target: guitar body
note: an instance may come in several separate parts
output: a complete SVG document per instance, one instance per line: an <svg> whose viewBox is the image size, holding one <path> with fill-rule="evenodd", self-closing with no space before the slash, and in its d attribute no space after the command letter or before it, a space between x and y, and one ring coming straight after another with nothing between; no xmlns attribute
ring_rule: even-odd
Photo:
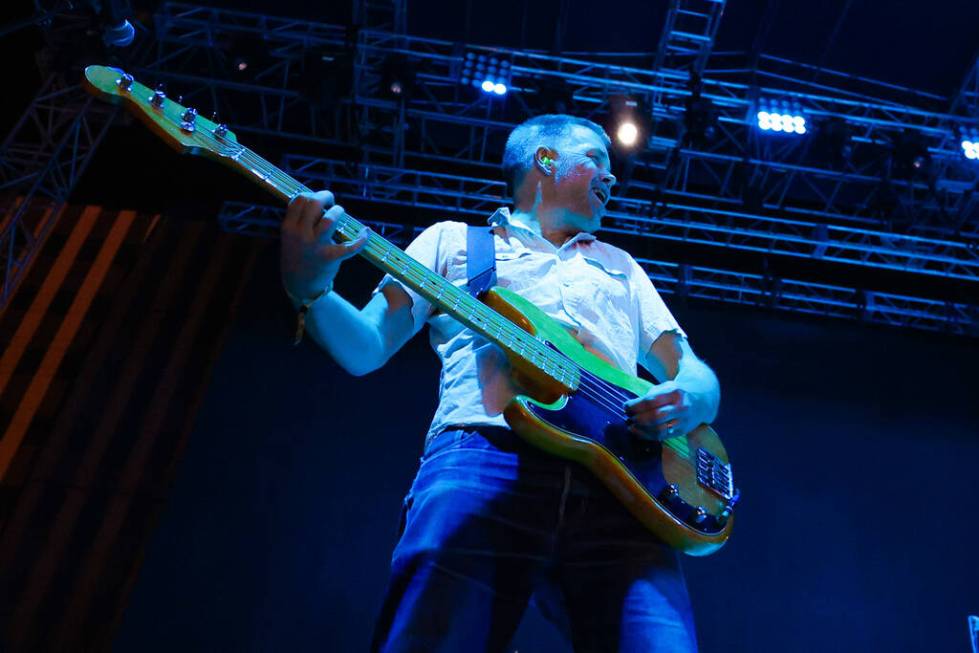
<svg viewBox="0 0 979 653"><path fill-rule="evenodd" d="M573 392L515 358L510 360L515 376L529 394L516 397L503 412L510 427L529 443L553 455L580 463L593 472L639 521L669 545L691 555L708 555L724 545L733 525L732 509L737 497L730 482L716 483L724 468L731 477L727 455L717 434L705 424L690 433L663 442L639 440L627 430L621 400L605 402L583 392ZM496 287L485 294L484 302L525 330L548 342L590 376L630 398L644 395L653 384L619 370L587 350L558 323L527 300L508 290Z"/></svg>

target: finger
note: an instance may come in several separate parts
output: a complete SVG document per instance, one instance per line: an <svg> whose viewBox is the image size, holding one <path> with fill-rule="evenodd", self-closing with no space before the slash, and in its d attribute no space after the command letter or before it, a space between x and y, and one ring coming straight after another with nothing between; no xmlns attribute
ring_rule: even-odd
<svg viewBox="0 0 979 653"><path fill-rule="evenodd" d="M665 394L651 397L646 396L625 402L624 407L626 413L630 414L647 411L661 406L678 403L679 395L677 391L672 391Z"/></svg>
<svg viewBox="0 0 979 653"><path fill-rule="evenodd" d="M337 246L342 250L337 260L342 261L357 255L367 244L371 232L369 228L365 227L355 239Z"/></svg>
<svg viewBox="0 0 979 653"><path fill-rule="evenodd" d="M307 200L302 206L300 222L304 229L309 229L311 233L317 222L323 217L324 208L331 207L335 204L333 194L328 191L321 191L307 196Z"/></svg>
<svg viewBox="0 0 979 653"><path fill-rule="evenodd" d="M287 207L286 213L283 220L283 226L293 226L298 225L302 214L303 207L308 200L308 195L301 193L291 199Z"/></svg>
<svg viewBox="0 0 979 653"><path fill-rule="evenodd" d="M636 424L645 428L654 429L658 429L671 422L677 422L682 419L682 414L677 411L673 411L666 414L662 414L655 410L653 411L648 411L632 416L627 419L627 423L632 424Z"/></svg>
<svg viewBox="0 0 979 653"><path fill-rule="evenodd" d="M335 231L337 221L346 213L341 205L332 205L325 213L321 215L320 219L315 225L314 230L314 234L319 242L332 242L333 235Z"/></svg>

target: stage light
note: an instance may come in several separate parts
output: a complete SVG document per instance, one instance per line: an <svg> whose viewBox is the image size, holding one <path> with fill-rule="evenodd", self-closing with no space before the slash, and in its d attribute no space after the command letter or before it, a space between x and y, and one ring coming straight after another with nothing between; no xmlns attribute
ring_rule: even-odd
<svg viewBox="0 0 979 653"><path fill-rule="evenodd" d="M486 93L501 96L505 95L510 87L510 63L493 56L471 52L467 52L463 58L460 76L460 82L464 85L479 88Z"/></svg>
<svg viewBox="0 0 979 653"><path fill-rule="evenodd" d="M760 130L779 133L803 135L809 131L806 119L796 104L783 101L777 101L765 99L761 99L756 114L757 125Z"/></svg>
<svg viewBox="0 0 979 653"><path fill-rule="evenodd" d="M609 132L614 134L613 147L620 156L632 156L648 138L651 131L650 113L641 98L625 95L614 95L609 98L609 120L606 126Z"/></svg>
<svg viewBox="0 0 979 653"><path fill-rule="evenodd" d="M962 140L961 145L963 152L967 159L974 160L979 160L979 142L967 140Z"/></svg>
<svg viewBox="0 0 979 653"><path fill-rule="evenodd" d="M382 87L385 93L394 99L410 99L414 91L417 75L414 64L410 59L399 56L386 59L381 65L382 81Z"/></svg>
<svg viewBox="0 0 979 653"><path fill-rule="evenodd" d="M920 173L926 173L930 167L931 157L928 147L928 142L922 134L913 130L907 129L895 137L893 144L892 160L894 174L899 177L908 178L915 176Z"/></svg>
<svg viewBox="0 0 979 653"><path fill-rule="evenodd" d="M639 133L638 127L632 121L626 121L620 124L616 132L616 138L623 146L632 147L636 143Z"/></svg>

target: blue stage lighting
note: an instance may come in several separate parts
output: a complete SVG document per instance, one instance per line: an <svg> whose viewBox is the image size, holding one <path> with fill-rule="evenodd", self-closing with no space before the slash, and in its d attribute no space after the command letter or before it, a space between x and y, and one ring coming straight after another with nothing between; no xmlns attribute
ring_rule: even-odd
<svg viewBox="0 0 979 653"><path fill-rule="evenodd" d="M761 100L756 114L757 126L763 131L802 135L807 133L808 127L806 119L801 113L797 105L767 100Z"/></svg>
<svg viewBox="0 0 979 653"><path fill-rule="evenodd" d="M482 89L485 93L502 96L508 92L510 85L510 61L501 60L494 56L472 52L467 52L463 58L460 78L460 82L464 85Z"/></svg>

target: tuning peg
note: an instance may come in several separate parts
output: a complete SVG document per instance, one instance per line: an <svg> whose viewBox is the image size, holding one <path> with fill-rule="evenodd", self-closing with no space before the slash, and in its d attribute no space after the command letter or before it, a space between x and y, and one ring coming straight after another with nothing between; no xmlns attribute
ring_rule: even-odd
<svg viewBox="0 0 979 653"><path fill-rule="evenodd" d="M127 73L123 73L120 78L116 80L116 84L124 91L129 91L134 81L133 76Z"/></svg>
<svg viewBox="0 0 979 653"><path fill-rule="evenodd" d="M196 109L192 108L188 108L181 114L181 128L186 131L191 132L195 130L195 126L197 115Z"/></svg>
<svg viewBox="0 0 979 653"><path fill-rule="evenodd" d="M157 87L153 95L150 99L150 103L154 106L159 108L163 107L166 96L164 89L164 85L162 83L157 85Z"/></svg>

